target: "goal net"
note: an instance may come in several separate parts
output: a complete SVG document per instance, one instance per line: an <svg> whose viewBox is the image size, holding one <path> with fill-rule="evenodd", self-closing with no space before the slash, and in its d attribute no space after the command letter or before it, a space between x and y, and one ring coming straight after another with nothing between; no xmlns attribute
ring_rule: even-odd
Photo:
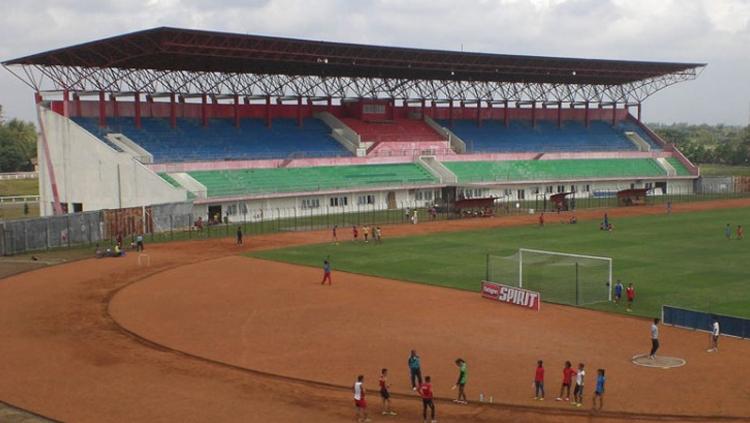
<svg viewBox="0 0 750 423"><path fill-rule="evenodd" d="M487 255L486 279L491 282L501 283L539 292L543 301L573 305L584 305L611 301L612 273L612 258L528 249L521 248L515 254L508 256Z"/></svg>

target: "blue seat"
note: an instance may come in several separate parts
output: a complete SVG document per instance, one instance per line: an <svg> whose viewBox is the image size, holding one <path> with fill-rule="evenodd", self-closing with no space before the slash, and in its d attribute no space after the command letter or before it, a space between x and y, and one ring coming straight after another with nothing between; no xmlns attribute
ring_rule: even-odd
<svg viewBox="0 0 750 423"><path fill-rule="evenodd" d="M468 152L501 152L505 153L522 152L571 152L594 151L628 151L637 150L636 146L626 137L625 132L630 131L638 133L654 149L659 149L659 145L640 128L632 122L621 122L614 127L605 121L591 121L588 128L580 121L565 121L559 129L556 121L537 121L536 127L532 127L531 121L511 121L507 128L502 121L483 121L481 126L477 126L476 121L462 120L455 120L451 130L466 142ZM449 128L449 121L442 120L440 124Z"/></svg>
<svg viewBox="0 0 750 423"><path fill-rule="evenodd" d="M271 129L267 127L262 119L242 119L240 128L236 128L232 119L210 119L207 127L203 127L198 119L179 118L175 128L171 128L169 120L161 118L141 118L141 128L137 128L133 118L108 118L108 128L99 128L97 118L73 118L74 121L106 142L105 134L115 132L122 133L152 154L155 162L168 162L287 158L295 153L307 157L351 156L351 153L330 136L330 129L320 120L313 118L304 119L302 127L298 127L295 119L274 119Z"/></svg>

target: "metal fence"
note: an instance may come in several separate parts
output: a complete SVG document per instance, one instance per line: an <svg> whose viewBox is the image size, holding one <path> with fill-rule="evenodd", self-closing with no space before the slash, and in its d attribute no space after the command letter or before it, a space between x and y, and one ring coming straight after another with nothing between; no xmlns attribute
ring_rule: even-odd
<svg viewBox="0 0 750 423"><path fill-rule="evenodd" d="M33 251L100 244L104 247L111 245L121 237L126 248L142 233L146 242L158 242L233 236L239 228L247 236L279 232L323 230L338 226L342 232L353 226L371 225L377 226L412 222L413 212L417 209L417 222L518 215L544 211L557 212L556 205L547 199L549 194L539 194L519 201L514 197L496 198L490 208L456 210L445 206L431 207L425 201L397 203L390 208L383 204L341 207L249 209L230 216L224 215L217 221L208 221L205 216L194 216L192 202L165 204L136 208L77 213L41 218L0 222L0 255L12 255ZM647 196L646 203L651 205L749 197L750 193L743 189L729 190L720 184L705 184L698 190L672 191L668 194ZM616 192L597 191L589 193L576 193L568 203L570 210L575 210L617 207Z"/></svg>

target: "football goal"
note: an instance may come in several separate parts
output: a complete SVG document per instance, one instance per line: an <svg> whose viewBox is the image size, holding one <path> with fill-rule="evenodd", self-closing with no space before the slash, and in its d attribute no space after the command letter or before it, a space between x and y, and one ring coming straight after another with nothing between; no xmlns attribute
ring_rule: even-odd
<svg viewBox="0 0 750 423"><path fill-rule="evenodd" d="M542 301L573 305L583 305L612 301L612 258L604 257L520 248L515 254L508 256L487 255L486 280L540 292Z"/></svg>

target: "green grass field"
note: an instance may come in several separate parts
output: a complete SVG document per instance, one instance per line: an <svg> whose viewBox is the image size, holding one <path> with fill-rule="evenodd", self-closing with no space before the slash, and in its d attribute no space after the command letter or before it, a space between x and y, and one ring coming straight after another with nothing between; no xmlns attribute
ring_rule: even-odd
<svg viewBox="0 0 750 423"><path fill-rule="evenodd" d="M614 278L635 284L637 294L634 314L652 316L658 313L662 304L667 304L750 318L750 268L746 262L750 252L750 240L726 240L723 231L724 225L750 224L750 208L720 210L707 212L625 218L613 220L617 230L609 232L598 231L598 222L588 221L573 225L550 223L545 227L524 226L395 238L389 239L386 228L382 245L347 242L336 245L330 243L252 253L255 257L321 267L323 257L330 256L334 270L381 276L394 279L476 291L485 275L487 253L506 257L516 252L519 247L612 257L614 261ZM624 312L624 307L601 302L590 308Z"/></svg>
<svg viewBox="0 0 750 423"><path fill-rule="evenodd" d="M0 196L14 196L37 195L39 194L38 179L24 179L4 180L0 180Z"/></svg>
<svg viewBox="0 0 750 423"><path fill-rule="evenodd" d="M750 176L750 166L739 166L716 164L701 164L700 167L702 175L707 176Z"/></svg>

